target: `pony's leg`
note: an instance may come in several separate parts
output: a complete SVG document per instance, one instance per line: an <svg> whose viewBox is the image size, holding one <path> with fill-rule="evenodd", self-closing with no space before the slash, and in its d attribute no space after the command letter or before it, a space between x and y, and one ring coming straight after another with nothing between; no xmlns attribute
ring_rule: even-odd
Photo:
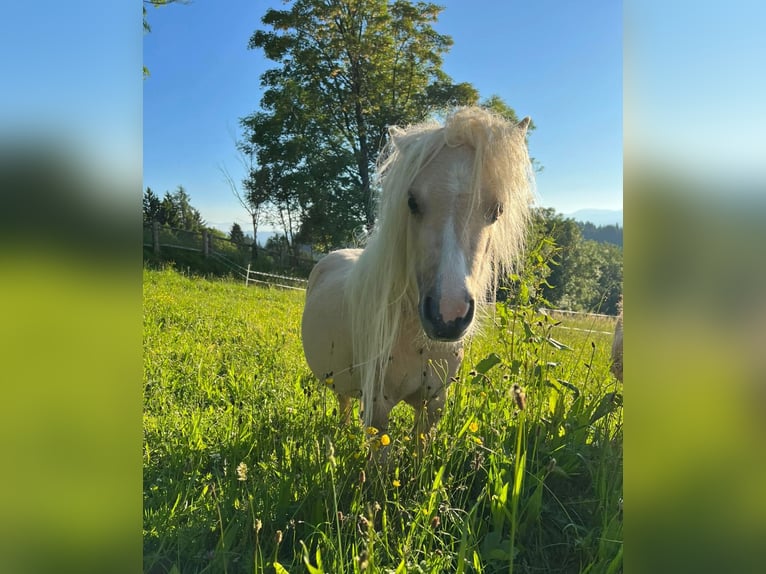
<svg viewBox="0 0 766 574"><path fill-rule="evenodd" d="M338 394L337 396L339 404L339 408L341 419L344 423L344 424L349 425L351 421L352 405L352 400L350 397Z"/></svg>
<svg viewBox="0 0 766 574"><path fill-rule="evenodd" d="M369 426L377 430L376 436L379 438L383 437L388 431L390 413L394 405L380 396L373 404L372 409L372 415ZM372 451L370 460L373 464L372 468L384 473L388 471L388 463L389 465L388 453L390 446L385 446L379 442Z"/></svg>
<svg viewBox="0 0 766 574"><path fill-rule="evenodd" d="M382 398L384 397L380 397L374 401L372 409L371 426L378 430L378 436L387 433L390 413L394 405L390 403L391 402Z"/></svg>

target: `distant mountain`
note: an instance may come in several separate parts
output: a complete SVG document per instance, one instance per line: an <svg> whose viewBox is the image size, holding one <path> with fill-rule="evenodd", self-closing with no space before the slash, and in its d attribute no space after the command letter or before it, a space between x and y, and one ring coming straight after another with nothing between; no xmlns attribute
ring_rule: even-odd
<svg viewBox="0 0 766 574"><path fill-rule="evenodd" d="M564 216L583 223L588 222L592 223L596 226L615 225L623 226L623 210L589 209L582 209L572 213L564 214Z"/></svg>

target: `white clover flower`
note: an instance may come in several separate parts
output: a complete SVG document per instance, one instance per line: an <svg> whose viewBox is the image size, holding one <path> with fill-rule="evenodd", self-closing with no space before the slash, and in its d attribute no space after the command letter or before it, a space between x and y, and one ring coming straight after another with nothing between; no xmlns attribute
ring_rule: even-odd
<svg viewBox="0 0 766 574"><path fill-rule="evenodd" d="M248 467L244 462L240 462L236 469L237 479L240 481L245 481L247 478Z"/></svg>

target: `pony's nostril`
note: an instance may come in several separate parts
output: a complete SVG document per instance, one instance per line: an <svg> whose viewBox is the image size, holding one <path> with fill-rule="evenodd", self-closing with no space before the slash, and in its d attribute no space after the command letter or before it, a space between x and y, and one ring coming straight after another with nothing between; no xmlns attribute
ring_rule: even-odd
<svg viewBox="0 0 766 574"><path fill-rule="evenodd" d="M468 310L464 317L462 319L465 324L469 324L472 321L474 312L475 303L474 299L470 299L468 303Z"/></svg>
<svg viewBox="0 0 766 574"><path fill-rule="evenodd" d="M466 313L461 317L455 319L455 324L461 328L461 329L465 329L472 321L474 313L474 300L472 299L468 301L468 307Z"/></svg>
<svg viewBox="0 0 766 574"><path fill-rule="evenodd" d="M438 309L435 301L432 297L426 296L424 300L424 311L425 315L429 320L434 321L439 317Z"/></svg>

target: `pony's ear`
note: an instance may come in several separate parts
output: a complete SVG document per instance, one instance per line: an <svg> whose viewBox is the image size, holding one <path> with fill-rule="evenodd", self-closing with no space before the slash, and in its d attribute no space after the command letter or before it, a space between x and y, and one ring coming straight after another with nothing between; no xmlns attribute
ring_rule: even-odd
<svg viewBox="0 0 766 574"><path fill-rule="evenodd" d="M529 126L531 123L531 117L527 116L524 118L517 124L517 128L521 130L522 134L522 136L525 136Z"/></svg>

